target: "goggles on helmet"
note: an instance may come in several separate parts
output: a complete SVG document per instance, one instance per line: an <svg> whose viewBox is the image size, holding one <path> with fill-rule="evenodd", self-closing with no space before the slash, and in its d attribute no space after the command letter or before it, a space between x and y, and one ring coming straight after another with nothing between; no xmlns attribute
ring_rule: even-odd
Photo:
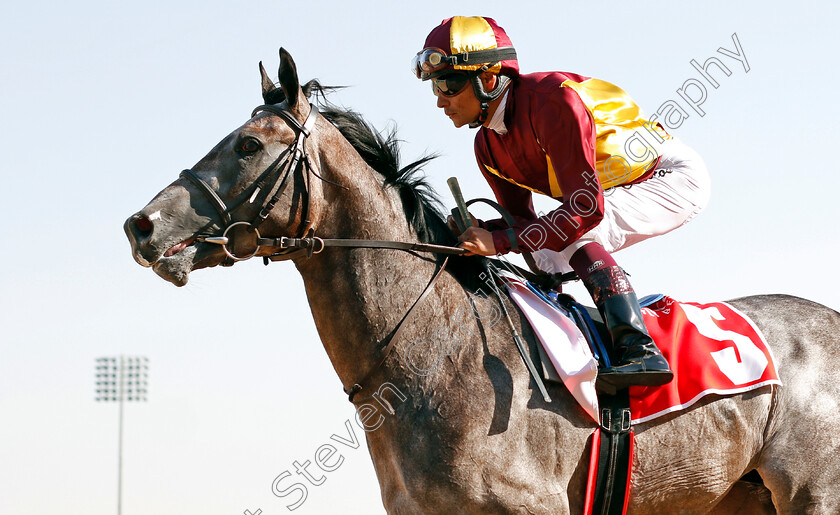
<svg viewBox="0 0 840 515"><path fill-rule="evenodd" d="M474 74L460 72L456 72L431 79L432 90L435 95L439 92L441 95L449 97L454 96L461 92L469 83Z"/></svg>
<svg viewBox="0 0 840 515"><path fill-rule="evenodd" d="M437 48L427 48L417 53L411 62L411 68L416 77L427 80L437 75L441 75L442 70L455 66L478 66L482 64L493 63L510 59L516 59L516 53L513 47L505 47L448 55L444 50Z"/></svg>
<svg viewBox="0 0 840 515"><path fill-rule="evenodd" d="M411 63L412 72L416 75L417 78L428 79L433 73L449 67L453 64L452 60L443 50L436 48L427 48L416 54Z"/></svg>

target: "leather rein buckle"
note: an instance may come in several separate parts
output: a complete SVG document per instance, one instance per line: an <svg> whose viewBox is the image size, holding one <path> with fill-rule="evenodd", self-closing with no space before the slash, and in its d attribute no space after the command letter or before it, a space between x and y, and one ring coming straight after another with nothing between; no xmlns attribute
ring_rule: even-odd
<svg viewBox="0 0 840 515"><path fill-rule="evenodd" d="M307 256L310 257L323 251L326 246L324 240L318 237L313 236L311 237L298 238L280 237L280 249L301 249L307 251Z"/></svg>

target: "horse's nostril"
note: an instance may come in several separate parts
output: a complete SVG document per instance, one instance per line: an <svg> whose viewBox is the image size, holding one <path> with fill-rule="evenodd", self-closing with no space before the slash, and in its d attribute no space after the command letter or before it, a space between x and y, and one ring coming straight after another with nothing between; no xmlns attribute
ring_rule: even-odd
<svg viewBox="0 0 840 515"><path fill-rule="evenodd" d="M153 223L148 217L144 216L139 216L134 221L134 225L138 232L140 236L147 237L152 233L153 227Z"/></svg>

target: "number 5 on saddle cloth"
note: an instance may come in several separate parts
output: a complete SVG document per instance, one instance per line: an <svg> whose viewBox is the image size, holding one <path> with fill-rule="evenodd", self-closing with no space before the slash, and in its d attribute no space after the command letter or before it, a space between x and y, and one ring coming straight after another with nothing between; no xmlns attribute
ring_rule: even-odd
<svg viewBox="0 0 840 515"><path fill-rule="evenodd" d="M598 425L593 435L586 513L622 514L627 497L626 484L629 478L633 449L633 432L631 425L650 421L665 415L688 409L707 395L728 396L767 386L781 384L772 353L759 329L747 316L725 302L698 303L678 301L663 295L645 297L640 302L647 329L674 369L674 379L670 384L656 387L637 386L609 395L602 393L596 398L594 384L598 361L589 354L589 345L605 365L604 341L608 336L596 311L578 304L568 296L551 294L513 275L506 275L505 280L511 299L520 307L545 349L538 353L545 380L555 380L558 375L575 398ZM567 332L559 333L553 326L571 326ZM557 370L554 375L549 364Z"/></svg>

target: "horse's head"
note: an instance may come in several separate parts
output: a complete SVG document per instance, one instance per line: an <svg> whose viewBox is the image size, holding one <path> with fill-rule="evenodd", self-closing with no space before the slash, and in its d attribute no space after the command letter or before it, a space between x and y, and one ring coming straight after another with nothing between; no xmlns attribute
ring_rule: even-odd
<svg viewBox="0 0 840 515"><path fill-rule="evenodd" d="M319 216L319 203L310 200L320 196L321 180L311 181L312 173L320 178L316 134L311 132L318 118L317 110L311 107L301 89L294 62L288 52L281 48L279 74L280 88L276 88L260 64L265 105L255 110L253 117L218 143L207 155L156 196L148 205L125 221L124 228L130 241L134 258L141 265L153 268L158 275L179 286L186 284L191 270L225 264L263 252L257 244L257 236L303 236Z"/></svg>

